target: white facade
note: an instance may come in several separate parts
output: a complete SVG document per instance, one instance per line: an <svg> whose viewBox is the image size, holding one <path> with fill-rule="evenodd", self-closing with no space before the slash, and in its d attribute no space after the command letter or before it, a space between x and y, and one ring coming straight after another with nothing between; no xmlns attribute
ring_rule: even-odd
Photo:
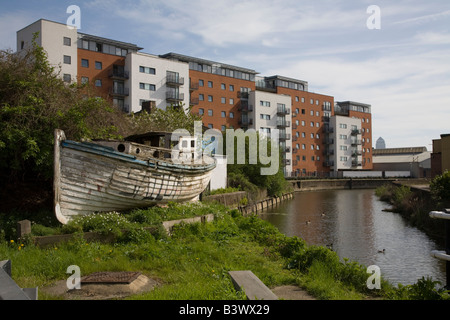
<svg viewBox="0 0 450 320"><path fill-rule="evenodd" d="M333 116L330 120L330 125L334 130L334 171L347 170L362 170L362 137L361 132L362 124L360 119L341 116Z"/></svg>
<svg viewBox="0 0 450 320"><path fill-rule="evenodd" d="M270 134L275 129L279 129L279 140L280 150L283 154L285 173L292 172L292 112L291 114L292 102L291 97L287 95L283 95L257 90L249 92L249 102L250 110L254 110L249 115L249 128L252 128L262 133Z"/></svg>
<svg viewBox="0 0 450 320"><path fill-rule="evenodd" d="M77 42L78 38L76 28L70 27L64 24L41 19L17 32L17 52L31 48L34 34L37 32L39 33L36 43L43 48L47 54L48 60L51 66L55 67L55 71L60 73L60 76L67 81L76 81L78 68L77 63Z"/></svg>
<svg viewBox="0 0 450 320"><path fill-rule="evenodd" d="M141 111L142 101L152 101L152 105L158 108L165 110L168 105L180 103L185 105L186 110L189 106L189 65L183 62L179 62L161 58L157 56L138 52L128 53L126 58L125 67L130 73L128 84L130 88L130 94L125 103L131 106L131 112L136 112Z"/></svg>

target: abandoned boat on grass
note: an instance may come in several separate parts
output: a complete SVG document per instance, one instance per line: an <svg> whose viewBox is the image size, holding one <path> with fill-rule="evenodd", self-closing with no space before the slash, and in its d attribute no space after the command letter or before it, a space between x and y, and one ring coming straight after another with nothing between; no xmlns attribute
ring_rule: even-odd
<svg viewBox="0 0 450 320"><path fill-rule="evenodd" d="M77 215L84 215L100 212L119 211L171 202L184 202L195 201L207 186L210 180L212 171L216 165L215 160L211 157L196 152L197 145L194 138L183 136L179 137L179 143L175 149L170 149L170 133L152 133L130 137L124 141L108 141L78 142L67 140L63 131L56 129L55 134L54 161L54 205L56 217L61 223L65 224ZM165 147L160 147L160 141L165 138Z"/></svg>

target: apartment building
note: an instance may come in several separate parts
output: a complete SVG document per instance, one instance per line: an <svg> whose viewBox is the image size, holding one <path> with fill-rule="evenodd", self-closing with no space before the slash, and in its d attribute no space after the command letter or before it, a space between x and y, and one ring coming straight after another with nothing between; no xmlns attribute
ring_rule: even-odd
<svg viewBox="0 0 450 320"><path fill-rule="evenodd" d="M189 106L189 87L183 83L189 76L188 64L178 63L152 55L139 52L142 48L134 44L114 40L78 32L75 28L56 22L41 19L17 32L17 52L30 48L34 33L38 32L37 44L41 46L47 52L49 63L60 71L61 77L68 83L74 82L91 85L96 95L108 100L125 112L137 112L141 110L143 102L147 102L150 107L165 109L167 105L180 105Z"/></svg>
<svg viewBox="0 0 450 320"><path fill-rule="evenodd" d="M167 53L159 57L173 61L189 63L189 69L190 104L192 107L192 112L203 116L203 122L204 126L217 129L223 131L228 128L248 128L249 124L249 120L248 113L249 109L248 100L248 93L255 89L255 76L257 72L253 70L204 59L197 58L175 53Z"/></svg>
<svg viewBox="0 0 450 320"><path fill-rule="evenodd" d="M292 161L292 170L289 175L296 176L326 176L330 171L330 163L327 152L329 141L329 127L328 125L330 118L333 114L334 97L308 91L308 82L301 80L289 78L282 76L277 75L269 77L258 78L256 84L256 90L270 92L279 95L284 95L289 97L291 101L291 109L290 113L291 121L289 127L286 128L286 132L290 133L290 139L292 146L290 150Z"/></svg>
<svg viewBox="0 0 450 320"><path fill-rule="evenodd" d="M291 124L292 120L291 115L291 97L287 95L281 95L273 93L256 90L250 92L248 102L249 107L248 111L249 127L258 131L268 137L274 137L273 133L275 129L278 130L278 135L279 147L282 158L282 165L286 176L292 172L292 143Z"/></svg>
<svg viewBox="0 0 450 320"><path fill-rule="evenodd" d="M354 139L361 147L361 166L358 166L357 169L366 170L373 170L372 151L373 150L372 143L373 143L372 136L372 122L371 105L352 101L344 101L342 102L337 102L335 106L335 114L349 118L356 119L361 122L360 130L360 134L356 135Z"/></svg>
<svg viewBox="0 0 450 320"><path fill-rule="evenodd" d="M75 28L56 22L41 19L17 32L17 52L30 48L34 34L38 33L37 43L47 52L49 61L60 73L65 82L89 83L97 95L110 101L124 112L133 113L146 109L158 108L165 109L168 105L191 106L191 112L202 115L204 126L223 131L228 128L255 129L269 134L274 128L279 130L279 142L282 152L284 171L287 176L328 176L332 171L372 169L372 121L370 105L351 101L335 102L333 96L311 92L307 81L277 75L262 77L255 70L171 52L163 55L156 55L140 52L144 49L134 44L78 32Z"/></svg>
<svg viewBox="0 0 450 320"><path fill-rule="evenodd" d="M361 120L359 119L336 115L336 116L331 117L330 126L331 129L334 133L334 141L332 141L333 149L329 148L332 161L329 165L334 168L334 171L351 170L362 170L362 163Z"/></svg>

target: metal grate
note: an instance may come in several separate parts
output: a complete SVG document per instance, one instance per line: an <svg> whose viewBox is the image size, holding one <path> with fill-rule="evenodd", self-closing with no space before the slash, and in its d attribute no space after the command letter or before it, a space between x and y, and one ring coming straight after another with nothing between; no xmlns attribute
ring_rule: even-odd
<svg viewBox="0 0 450 320"><path fill-rule="evenodd" d="M139 272L97 272L81 278L81 283L84 284L129 284L138 278L142 274Z"/></svg>

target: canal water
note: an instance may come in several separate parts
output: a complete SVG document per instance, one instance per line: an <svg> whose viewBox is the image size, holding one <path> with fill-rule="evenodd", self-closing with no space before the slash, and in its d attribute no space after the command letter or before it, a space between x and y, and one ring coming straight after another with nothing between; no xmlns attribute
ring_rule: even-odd
<svg viewBox="0 0 450 320"><path fill-rule="evenodd" d="M444 250L438 244L421 231L411 225L402 217L398 214L386 211L390 206L383 202L379 201L373 189L361 190L336 190L301 192L296 193L294 198L264 212L261 217L274 225L282 232L288 236L298 236L311 245L329 246L338 254L341 259L346 258L360 263L366 266L376 265L380 267L382 276L394 285L401 284L406 285L416 283L418 279L429 276L445 285L445 262L441 261L430 256L431 250Z"/></svg>

